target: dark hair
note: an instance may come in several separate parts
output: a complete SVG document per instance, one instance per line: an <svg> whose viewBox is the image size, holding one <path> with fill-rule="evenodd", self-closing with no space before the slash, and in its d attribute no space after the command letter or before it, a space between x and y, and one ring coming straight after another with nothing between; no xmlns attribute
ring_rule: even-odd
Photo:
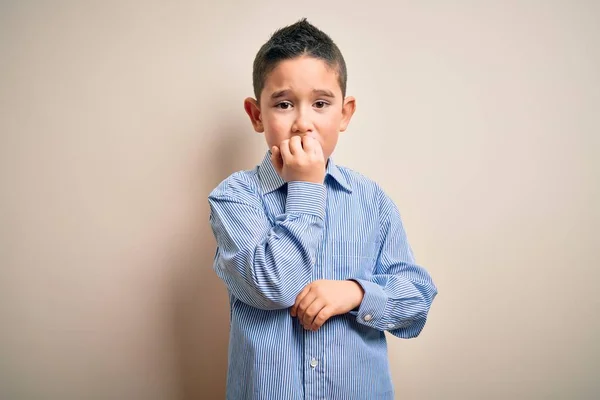
<svg viewBox="0 0 600 400"><path fill-rule="evenodd" d="M307 55L322 60L331 68L336 68L339 82L343 97L346 93L347 73L345 61L340 50L330 37L303 18L299 21L276 31L260 49L255 58L253 66L253 86L256 99L260 101L260 95L263 89L267 76L281 61Z"/></svg>

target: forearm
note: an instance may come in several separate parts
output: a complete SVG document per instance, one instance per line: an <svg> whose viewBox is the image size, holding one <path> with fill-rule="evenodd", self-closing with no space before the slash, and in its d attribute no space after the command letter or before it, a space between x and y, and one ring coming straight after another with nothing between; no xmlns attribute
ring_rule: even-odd
<svg viewBox="0 0 600 400"><path fill-rule="evenodd" d="M356 314L358 322L381 331L387 330L397 336L405 338L416 337L424 327L431 304L437 293L437 290L430 278L426 276L417 279L400 275L391 275L375 275L369 280L356 279L364 291L364 296ZM425 272L419 266L419 270Z"/></svg>
<svg viewBox="0 0 600 400"><path fill-rule="evenodd" d="M320 241L324 224L325 202L325 191L323 186L301 182L290 182L288 190L285 213L276 217L273 226L264 215L260 215L262 211L231 203L224 205L215 200L211 201L211 223L217 239L218 249L215 259L215 270L235 297L255 307L265 309L278 309L290 307L294 302L295 297L311 279L315 254ZM242 228L238 229L229 222L239 220Z"/></svg>
<svg viewBox="0 0 600 400"><path fill-rule="evenodd" d="M365 279L355 279L364 289L364 296L358 311L354 313L357 317L357 322L382 331L387 330L396 336L404 338L416 337L424 327L431 304L437 293L437 289L427 271L416 263L411 249L409 245L397 206L381 191L380 205L381 241L378 258L372 275Z"/></svg>

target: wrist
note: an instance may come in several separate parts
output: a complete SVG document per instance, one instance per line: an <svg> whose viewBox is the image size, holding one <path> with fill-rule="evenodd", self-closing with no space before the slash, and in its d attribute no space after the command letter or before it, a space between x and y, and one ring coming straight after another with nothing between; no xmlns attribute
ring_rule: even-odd
<svg viewBox="0 0 600 400"><path fill-rule="evenodd" d="M283 178L288 182L296 181L323 184L325 179L325 175L324 174L320 174L318 175L314 174L312 175L292 175L287 177L288 179Z"/></svg>
<svg viewBox="0 0 600 400"><path fill-rule="evenodd" d="M325 185L302 181L292 181L288 183L288 190L286 202L285 211L288 214L310 214L315 215L323 219L325 218L326 198L326 190Z"/></svg>
<svg viewBox="0 0 600 400"><path fill-rule="evenodd" d="M361 285L357 282L353 280L348 280L347 282L351 285L353 293L354 302L353 303L353 310L357 310L361 304L364 297L364 290Z"/></svg>
<svg viewBox="0 0 600 400"><path fill-rule="evenodd" d="M288 182L304 182L309 183L318 184L322 185L324 183L324 179L311 178L303 177L298 177L285 181Z"/></svg>

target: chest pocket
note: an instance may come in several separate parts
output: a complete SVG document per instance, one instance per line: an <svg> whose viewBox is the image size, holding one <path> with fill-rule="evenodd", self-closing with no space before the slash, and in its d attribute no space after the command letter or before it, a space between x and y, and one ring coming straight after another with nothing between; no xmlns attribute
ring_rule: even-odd
<svg viewBox="0 0 600 400"><path fill-rule="evenodd" d="M341 280L354 278L363 279L368 279L372 276L375 266L379 246L375 242L369 241L351 241L329 240L326 245L327 249L326 265L331 279Z"/></svg>

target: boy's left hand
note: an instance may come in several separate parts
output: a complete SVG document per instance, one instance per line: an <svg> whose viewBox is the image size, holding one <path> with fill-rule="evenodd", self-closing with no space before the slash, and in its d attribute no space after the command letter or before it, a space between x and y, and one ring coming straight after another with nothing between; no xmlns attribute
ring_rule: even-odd
<svg viewBox="0 0 600 400"><path fill-rule="evenodd" d="M305 329L315 331L321 327L327 320L333 316L346 313L358 307L362 301L364 293L362 288L357 282L349 280L318 280L311 283L304 288L297 297L295 303L290 310L292 317L298 317L298 319Z"/></svg>

